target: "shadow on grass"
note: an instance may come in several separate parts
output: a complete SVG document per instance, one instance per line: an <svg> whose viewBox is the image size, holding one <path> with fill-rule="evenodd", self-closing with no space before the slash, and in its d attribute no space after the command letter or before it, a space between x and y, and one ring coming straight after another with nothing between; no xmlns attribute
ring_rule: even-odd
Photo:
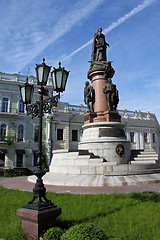
<svg viewBox="0 0 160 240"><path fill-rule="evenodd" d="M147 192L142 193L144 194L140 193L132 193L131 198L132 198L139 201L144 202L152 201L152 202L156 203L160 202L160 195L159 193Z"/></svg>
<svg viewBox="0 0 160 240"><path fill-rule="evenodd" d="M105 213L99 213L94 215L90 217L88 217L78 220L74 220L70 221L58 219L57 220L56 226L66 230L73 226L77 224L86 223L92 223L97 219L101 218L106 217L117 212L122 211L120 210L124 207L122 206L120 207L115 208L112 210L110 210ZM136 205L139 203L134 203L136 204L131 204L131 206Z"/></svg>

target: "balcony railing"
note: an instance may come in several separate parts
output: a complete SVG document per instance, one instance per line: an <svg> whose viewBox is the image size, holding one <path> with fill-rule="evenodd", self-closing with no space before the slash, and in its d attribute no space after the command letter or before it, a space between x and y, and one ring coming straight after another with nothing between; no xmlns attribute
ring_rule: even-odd
<svg viewBox="0 0 160 240"><path fill-rule="evenodd" d="M6 114L4 115L9 114L14 114L19 115L26 114L26 113L25 109L24 112L18 111L18 109L16 108L11 108L7 111L2 111L0 108L0 114Z"/></svg>
<svg viewBox="0 0 160 240"><path fill-rule="evenodd" d="M122 110L118 110L118 111L122 118L131 119L147 120L157 121L157 119L155 115L155 114L148 112L143 112L135 110L136 111L129 111L126 109Z"/></svg>
<svg viewBox="0 0 160 240"><path fill-rule="evenodd" d="M56 108L53 108L53 114L54 112L63 113L72 113L82 115L84 115L87 111L88 110L87 107L86 107L82 105L76 106L78 105L68 105L70 104L60 102Z"/></svg>
<svg viewBox="0 0 160 240"><path fill-rule="evenodd" d="M26 78L28 78L29 83L32 84L37 83L37 81L36 77L32 76L26 76L14 73L15 74L4 73L0 72L0 80L5 81L24 83L26 82ZM48 80L47 86L52 86L52 80L50 77Z"/></svg>
<svg viewBox="0 0 160 240"><path fill-rule="evenodd" d="M59 102L57 107L54 107L52 110L52 114L57 113L68 113L80 115L84 115L88 110L86 106L80 105L70 105L67 103ZM130 111L126 109L122 110L118 110L118 111L122 118L129 119L149 120L150 120L158 122L156 117L155 114L148 112L143 112L135 110L136 111ZM20 112L17 108L10 108L8 112L2 112L0 108L0 114L11 114L22 115L26 115L26 111L24 109L24 112Z"/></svg>

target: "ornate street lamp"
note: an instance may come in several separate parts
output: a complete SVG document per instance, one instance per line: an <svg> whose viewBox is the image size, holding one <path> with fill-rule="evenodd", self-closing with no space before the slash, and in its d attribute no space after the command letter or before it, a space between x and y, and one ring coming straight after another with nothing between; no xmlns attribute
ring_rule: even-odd
<svg viewBox="0 0 160 240"><path fill-rule="evenodd" d="M44 186L42 178L45 174L45 171L42 170L42 120L44 113L51 113L52 108L57 105L58 101L60 97L60 92L66 91L65 90L65 88L69 72L65 70L65 69L61 67L61 63L59 63L59 67L57 70L55 67L51 74L53 79L52 81L53 85L53 91L55 91L59 94L55 96L53 96L44 100L43 98L46 94L46 90L45 88L51 68L45 64L45 59L43 59L43 63L38 65L36 65L37 83L40 87L38 93L39 91L40 96L40 100L34 104L31 104L32 97L34 88L34 86L29 84L27 78L27 80L24 86L20 86L20 91L22 100L25 105L26 103L27 114L29 115L31 114L33 118L37 116L39 117L39 132L38 153L37 170L33 173L37 176L37 181L34 188L33 189L33 196L32 200L27 203L24 207L30 209L39 210L50 207L55 206L51 201L46 198L46 189ZM34 202L37 197L38 201ZM42 201L42 197L44 200L46 201Z"/></svg>
<svg viewBox="0 0 160 240"><path fill-rule="evenodd" d="M19 86L20 88L20 92L21 98L23 103L27 105L32 103L31 102L31 101L34 89L34 86L28 83L28 79L27 77L25 85L21 86Z"/></svg>
<svg viewBox="0 0 160 240"><path fill-rule="evenodd" d="M59 67L58 69L54 68L55 69L51 72L53 83L53 90L60 93L61 92L65 91L65 87L66 87L67 80L69 73L70 72L66 71L64 67L62 69L61 64L59 61Z"/></svg>
<svg viewBox="0 0 160 240"><path fill-rule="evenodd" d="M46 86L48 78L51 68L50 66L49 68L49 66L45 64L45 58L43 58L43 63L38 65L36 63L37 68L36 66L37 81L37 85L41 85Z"/></svg>

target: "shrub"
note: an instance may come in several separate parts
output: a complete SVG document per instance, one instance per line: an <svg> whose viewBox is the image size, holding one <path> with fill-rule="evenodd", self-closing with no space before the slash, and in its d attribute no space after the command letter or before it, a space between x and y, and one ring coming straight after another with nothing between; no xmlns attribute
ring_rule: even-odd
<svg viewBox="0 0 160 240"><path fill-rule="evenodd" d="M5 168L4 171L4 176L7 177L11 177L15 176L15 170L12 168Z"/></svg>
<svg viewBox="0 0 160 240"><path fill-rule="evenodd" d="M107 240L122 240L119 238L110 238Z"/></svg>
<svg viewBox="0 0 160 240"><path fill-rule="evenodd" d="M14 168L4 168L4 175L7 177L11 177L22 176L26 176L33 175L33 173L30 169L23 167L25 168L21 167L16 167Z"/></svg>
<svg viewBox="0 0 160 240"><path fill-rule="evenodd" d="M44 239L47 240L51 240L60 239L60 237L63 233L63 230L61 228L57 227L51 227L53 228L49 228L43 236Z"/></svg>
<svg viewBox="0 0 160 240"><path fill-rule="evenodd" d="M91 240L89 239L96 240L106 240L108 239L103 231L97 227L93 224L92 224L86 223L88 224L84 224L76 225L72 227L68 230L62 235L61 240L87 240L85 239Z"/></svg>
<svg viewBox="0 0 160 240"><path fill-rule="evenodd" d="M0 177L3 176L4 176L4 169L0 169Z"/></svg>

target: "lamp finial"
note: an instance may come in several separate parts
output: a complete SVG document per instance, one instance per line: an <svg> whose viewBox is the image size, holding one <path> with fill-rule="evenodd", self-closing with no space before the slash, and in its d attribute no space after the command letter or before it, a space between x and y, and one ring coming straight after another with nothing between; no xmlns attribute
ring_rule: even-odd
<svg viewBox="0 0 160 240"><path fill-rule="evenodd" d="M59 62L59 68L61 68L61 62Z"/></svg>

